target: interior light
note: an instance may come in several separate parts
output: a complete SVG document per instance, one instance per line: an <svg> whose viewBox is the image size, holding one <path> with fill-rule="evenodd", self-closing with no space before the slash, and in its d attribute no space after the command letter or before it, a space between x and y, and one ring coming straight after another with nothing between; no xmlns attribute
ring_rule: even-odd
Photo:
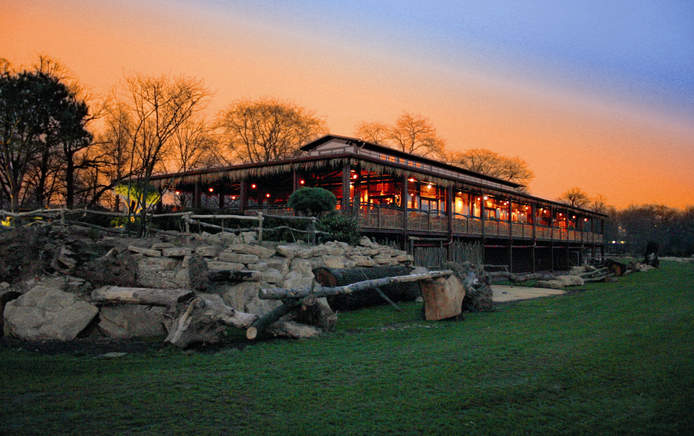
<svg viewBox="0 0 694 436"><path fill-rule="evenodd" d="M251 184L251 188L254 189L258 188L256 187L258 186L254 183L255 184Z"/></svg>
<svg viewBox="0 0 694 436"><path fill-rule="evenodd" d="M237 196L233 195L231 197L232 200L236 200Z"/></svg>
<svg viewBox="0 0 694 436"><path fill-rule="evenodd" d="M181 195L181 191L176 190L175 193L177 195Z"/></svg>
<svg viewBox="0 0 694 436"><path fill-rule="evenodd" d="M489 198L489 197L485 195L483 198L484 200L488 200Z"/></svg>
<svg viewBox="0 0 694 436"><path fill-rule="evenodd" d="M270 198L271 194L270 196L270 193L266 193L266 198Z"/></svg>
<svg viewBox="0 0 694 436"><path fill-rule="evenodd" d="M211 193L214 192L214 188L211 187L207 190Z"/></svg>
<svg viewBox="0 0 694 436"><path fill-rule="evenodd" d="M432 188L432 184L430 183L428 184L427 185L427 189L431 189Z"/></svg>
<svg viewBox="0 0 694 436"><path fill-rule="evenodd" d="M353 174L352 177L352 179L357 179L358 177L358 175L357 174Z"/></svg>
<svg viewBox="0 0 694 436"><path fill-rule="evenodd" d="M305 180L304 179L300 179L299 183L300 185L304 185L305 184Z"/></svg>
<svg viewBox="0 0 694 436"><path fill-rule="evenodd" d="M409 180L407 181L412 182L416 182L416 179L412 177L411 177L407 179Z"/></svg>

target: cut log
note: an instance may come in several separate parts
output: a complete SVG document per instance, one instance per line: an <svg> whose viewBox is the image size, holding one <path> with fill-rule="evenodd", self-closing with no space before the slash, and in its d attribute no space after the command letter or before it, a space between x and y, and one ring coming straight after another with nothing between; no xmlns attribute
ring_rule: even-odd
<svg viewBox="0 0 694 436"><path fill-rule="evenodd" d="M462 314L462 303L465 296L465 290L461 282L454 274L446 278L442 277L434 280L425 280L420 282L424 303L425 320L440 320L454 317Z"/></svg>
<svg viewBox="0 0 694 436"><path fill-rule="evenodd" d="M193 292L185 289L164 289L142 288L111 286L105 286L96 289L92 292L91 297L94 302L105 303L117 303L150 305L169 306L173 306L180 302L184 302L193 296Z"/></svg>
<svg viewBox="0 0 694 436"><path fill-rule="evenodd" d="M320 297L347 294L395 284L417 282L423 280L429 280L441 277L447 277L452 274L452 270L444 270L440 271L433 271L425 273L381 278L362 281L343 286L333 287L322 287L314 290L308 289L295 289L269 288L261 289L259 293L259 297L265 299L300 299L310 295Z"/></svg>
<svg viewBox="0 0 694 436"><path fill-rule="evenodd" d="M334 329L337 322L337 315L331 308L325 298L318 298L310 296L303 299L299 309L297 309L294 314L294 319L298 322L319 327L326 331L331 331Z"/></svg>
<svg viewBox="0 0 694 436"><path fill-rule="evenodd" d="M238 328L246 328L257 319L257 315L237 311L224 303L220 295L210 294L198 294L194 299L190 301L182 312L174 321L170 327L168 336L165 341L181 348L185 348L195 343L218 343L227 325Z"/></svg>
<svg viewBox="0 0 694 436"><path fill-rule="evenodd" d="M246 333L247 339L252 340L256 339L263 330L286 314L290 312L301 304L299 299L296 299L288 301L262 316L253 322L251 326L247 328Z"/></svg>
<svg viewBox="0 0 694 436"><path fill-rule="evenodd" d="M606 266L611 273L617 276L623 276L627 271L627 265L623 263L616 261L612 259L608 259L604 262Z"/></svg>
<svg viewBox="0 0 694 436"><path fill-rule="evenodd" d="M343 269L331 268L317 268L313 270L317 282L324 286L331 287L347 285L357 282L366 280L386 277L408 275L412 270L406 266L398 265L394 266L384 266L372 268L347 268ZM355 294L347 294L328 297L328 302L333 309L340 311L354 310L359 308L383 304L385 300L375 288ZM419 285L414 282L382 287L381 290L391 302L406 301L412 301L420 295Z"/></svg>

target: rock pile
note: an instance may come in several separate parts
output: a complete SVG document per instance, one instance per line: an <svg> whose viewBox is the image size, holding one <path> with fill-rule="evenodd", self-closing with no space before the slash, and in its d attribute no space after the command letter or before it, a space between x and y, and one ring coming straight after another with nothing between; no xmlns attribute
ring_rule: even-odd
<svg viewBox="0 0 694 436"><path fill-rule="evenodd" d="M313 268L343 268L394 265L411 265L413 259L403 251L379 245L364 237L356 247L336 241L314 246L301 244L257 243L253 232L234 235L229 233L143 239L130 239L88 234L80 229L57 229L47 225L36 229L20 229L0 236L0 245L6 249L0 255L12 255L13 262L3 262L2 279L6 281L0 289L0 296L4 333L26 340L54 340L67 341L84 336L103 336L120 339L167 336L170 342L183 346L198 342L216 342L227 325L243 327L278 306L281 302L258 299L258 291L264 287L307 288L314 282ZM283 319L283 323L267 331L293 336L306 333L307 329L291 319ZM32 237L22 246L22 232L30 232ZM327 328L323 319L318 327Z"/></svg>

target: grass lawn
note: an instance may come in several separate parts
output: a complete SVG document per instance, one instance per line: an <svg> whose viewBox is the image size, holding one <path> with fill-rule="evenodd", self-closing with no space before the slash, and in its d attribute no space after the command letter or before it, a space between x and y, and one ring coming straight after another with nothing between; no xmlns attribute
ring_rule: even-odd
<svg viewBox="0 0 694 436"><path fill-rule="evenodd" d="M255 344L242 350L226 349L212 353L186 353L169 348L129 354L115 360L75 354L48 355L5 347L0 348L0 433L108 433L361 434L590 433L693 434L694 424L694 265L664 263L659 271L630 275L614 283L587 284L583 292L505 305L490 313L466 314L465 321L429 323L419 319L421 306L409 303L400 314L387 306L340 315L337 332L317 339L301 341L275 340Z"/></svg>

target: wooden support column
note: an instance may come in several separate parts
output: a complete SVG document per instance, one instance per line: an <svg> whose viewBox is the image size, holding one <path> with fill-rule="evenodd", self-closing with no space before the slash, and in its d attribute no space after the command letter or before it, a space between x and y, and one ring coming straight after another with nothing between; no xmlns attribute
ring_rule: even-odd
<svg viewBox="0 0 694 436"><path fill-rule="evenodd" d="M293 168L292 171L292 193L296 191L298 188L298 176L295 168Z"/></svg>
<svg viewBox="0 0 694 436"><path fill-rule="evenodd" d="M535 250L537 247L537 208L535 207L535 203L530 205L530 213L532 217L533 223L533 245L530 249L530 256L533 262L532 267L533 274L537 268L537 264L535 261Z"/></svg>
<svg viewBox="0 0 694 436"><path fill-rule="evenodd" d="M356 172L358 176L354 183L353 205L352 209L353 209L352 213L355 218L358 221L360 209L361 187L362 178L361 175L361 167L359 163L357 166Z"/></svg>
<svg viewBox="0 0 694 436"><path fill-rule="evenodd" d="M348 161L343 164L342 173L342 193L341 212L344 214L350 214L349 208L350 202L350 166Z"/></svg>
<svg viewBox="0 0 694 436"><path fill-rule="evenodd" d="M218 207L219 209L223 209L224 207L224 195L220 188L220 192L218 194Z"/></svg>
<svg viewBox="0 0 694 436"><path fill-rule="evenodd" d="M407 243L408 239L408 202L409 204L408 176L405 174L403 174L402 179L402 189L401 193L402 203L402 211L403 215L402 218L403 228L402 232L403 244L403 250L407 250L410 249L411 245ZM414 254L413 250L414 249L410 250L410 254Z"/></svg>
<svg viewBox="0 0 694 436"><path fill-rule="evenodd" d="M482 263L485 264L486 262L486 236L485 238L486 233L485 226L485 203L484 194L481 194L480 220L481 224L482 248Z"/></svg>
<svg viewBox="0 0 694 436"><path fill-rule="evenodd" d="M201 182L199 179L195 181L194 186L194 191L193 204L195 208L200 208L201 206Z"/></svg>
<svg viewBox="0 0 694 436"><path fill-rule="evenodd" d="M509 245L508 249L509 267L509 272L512 272L513 268L513 248L512 219L511 212L512 214L512 202L509 198L508 203L507 213L508 219L508 241Z"/></svg>
<svg viewBox="0 0 694 436"><path fill-rule="evenodd" d="M246 178L242 178L240 182L240 191L239 202L241 214L243 214L247 208L248 200L248 182Z"/></svg>
<svg viewBox="0 0 694 436"><path fill-rule="evenodd" d="M446 195L446 207L448 215L448 221L447 225L448 231L449 243L447 247L447 258L450 262L452 259L452 251L453 229L453 212L454 214L453 205L453 186L451 185L447 188Z"/></svg>
<svg viewBox="0 0 694 436"><path fill-rule="evenodd" d="M605 257L605 249L604 230L605 226L604 219L600 218L601 228L601 241L600 245L601 261L604 261Z"/></svg>
<svg viewBox="0 0 694 436"><path fill-rule="evenodd" d="M549 208L550 212L550 218L549 222L550 228L550 252L551 266L550 271L554 271L554 246L553 241L554 229L553 225L554 221L554 211L552 207Z"/></svg>

